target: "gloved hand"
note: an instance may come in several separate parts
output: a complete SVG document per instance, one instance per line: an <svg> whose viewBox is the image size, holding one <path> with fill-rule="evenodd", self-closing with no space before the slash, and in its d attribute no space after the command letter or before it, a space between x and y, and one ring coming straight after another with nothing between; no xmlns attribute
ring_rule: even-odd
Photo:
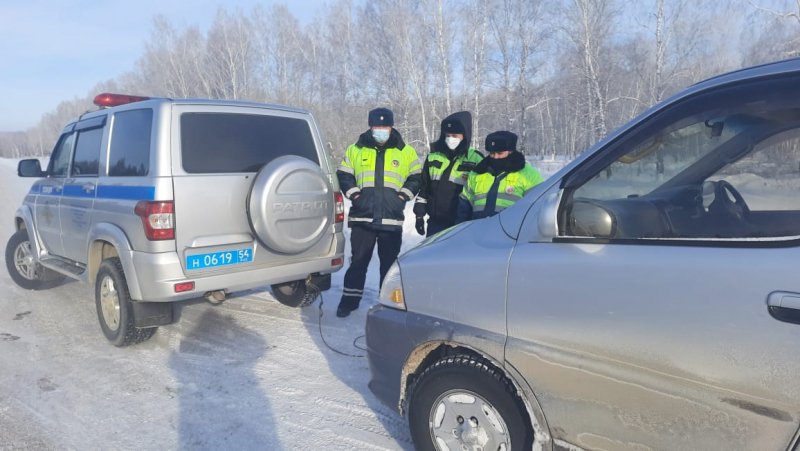
<svg viewBox="0 0 800 451"><path fill-rule="evenodd" d="M424 236L425 234L425 224L424 217L422 216L417 216L416 219L415 227L418 234Z"/></svg>

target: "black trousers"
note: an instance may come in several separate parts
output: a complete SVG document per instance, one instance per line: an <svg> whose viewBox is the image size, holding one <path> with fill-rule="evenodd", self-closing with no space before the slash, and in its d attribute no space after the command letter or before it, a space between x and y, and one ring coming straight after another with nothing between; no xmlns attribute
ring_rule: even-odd
<svg viewBox="0 0 800 451"><path fill-rule="evenodd" d="M345 274L343 292L340 304L352 310L357 309L363 294L367 271L376 244L377 244L380 267L380 287L388 270L394 262L399 254L402 241L402 231L380 231L357 225L351 228L350 242L352 255L350 265Z"/></svg>

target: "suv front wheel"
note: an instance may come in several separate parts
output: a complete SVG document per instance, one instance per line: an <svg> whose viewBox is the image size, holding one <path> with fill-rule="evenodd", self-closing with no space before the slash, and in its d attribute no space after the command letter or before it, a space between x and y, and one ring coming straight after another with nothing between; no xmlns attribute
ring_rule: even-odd
<svg viewBox="0 0 800 451"><path fill-rule="evenodd" d="M150 338L156 331L157 327L143 328L136 328L132 303L120 260L115 257L104 260L101 264L96 278L95 289L96 307L99 321L103 332L107 339L115 346L122 347L142 342Z"/></svg>
<svg viewBox="0 0 800 451"><path fill-rule="evenodd" d="M35 260L27 230L19 229L8 241L5 254L5 259L8 271L13 281L22 288L32 290L37 290L49 288L64 278L62 275L44 267Z"/></svg>

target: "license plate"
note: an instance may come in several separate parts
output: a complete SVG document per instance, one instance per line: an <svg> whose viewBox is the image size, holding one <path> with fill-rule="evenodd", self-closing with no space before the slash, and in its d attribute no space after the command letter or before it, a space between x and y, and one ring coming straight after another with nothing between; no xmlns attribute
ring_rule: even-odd
<svg viewBox="0 0 800 451"><path fill-rule="evenodd" d="M192 270L240 264L245 263L252 262L253 258L253 252L252 248L241 249L201 254L190 255L186 257L186 266L188 270Z"/></svg>

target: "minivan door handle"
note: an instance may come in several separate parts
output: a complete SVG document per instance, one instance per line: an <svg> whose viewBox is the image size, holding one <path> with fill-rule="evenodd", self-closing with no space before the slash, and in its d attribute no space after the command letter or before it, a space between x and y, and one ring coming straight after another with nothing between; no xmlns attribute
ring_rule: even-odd
<svg viewBox="0 0 800 451"><path fill-rule="evenodd" d="M800 293L778 291L770 294L767 299L768 310L771 316L778 320L791 323L800 324Z"/></svg>

